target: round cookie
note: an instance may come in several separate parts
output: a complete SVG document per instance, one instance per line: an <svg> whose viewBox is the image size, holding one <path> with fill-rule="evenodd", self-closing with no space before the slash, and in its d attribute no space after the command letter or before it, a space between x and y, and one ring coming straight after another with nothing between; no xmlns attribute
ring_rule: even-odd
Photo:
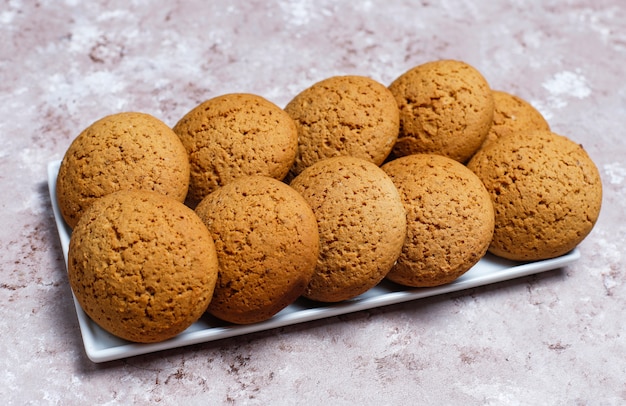
<svg viewBox="0 0 626 406"><path fill-rule="evenodd" d="M495 212L495 232L489 251L495 255L514 260L528 261L545 259L560 256L575 248L590 232L598 218L602 199L602 186L598 170L583 148L566 137L548 131L537 130L506 136L480 150L468 164L469 169L475 172L485 185L493 201Z"/></svg>
<svg viewBox="0 0 626 406"><path fill-rule="evenodd" d="M205 226L193 211L180 202L156 192L140 191L119 191L98 199L87 209L74 229L70 241L68 256L68 269L69 281L76 298L87 315L105 330L126 340L146 343L163 341L180 333L196 321L205 311L211 299L217 276L218 266L214 243Z"/></svg>
<svg viewBox="0 0 626 406"><path fill-rule="evenodd" d="M286 105L285 110L297 123L299 137L298 154L291 172L296 175L309 166L322 159L337 156L354 156L381 165L389 154L398 136L399 124L399 112L393 96L385 86L370 78L352 75L331 77L314 84L300 93Z"/></svg>
<svg viewBox="0 0 626 406"><path fill-rule="evenodd" d="M349 299L365 292L379 283L387 274L400 254L406 235L406 214L396 187L382 169L372 163L356 157L342 156L321 160L307 168L291 181L291 186L302 195L312 208L317 218L320 240L320 255L313 278L303 295L309 299L325 302L336 302Z"/></svg>
<svg viewBox="0 0 626 406"><path fill-rule="evenodd" d="M303 292L310 280L314 270L319 252L319 240L315 216L305 200L295 191L284 183L270 177L250 176L236 179L206 196L196 208L196 212L207 226L215 242L219 263L219 276L212 302L207 311L220 319L233 323L246 324L267 320L297 299Z"/></svg>
<svg viewBox="0 0 626 406"><path fill-rule="evenodd" d="M191 166L191 174L188 200L189 206L195 206L207 195L216 189L241 176L257 175L266 176L282 180L287 174L295 159L298 141L295 123L284 110L260 96L244 93L237 93L218 96L202 103L186 114L173 128L182 141L189 155Z"/></svg>
<svg viewBox="0 0 626 406"><path fill-rule="evenodd" d="M389 87L397 102L400 112L400 133L392 153L398 157L419 153L430 153L444 155L460 162L466 162L482 144L488 133L493 120L494 103L492 92L486 80L475 68L461 61L449 60L437 60L414 67L397 78Z"/></svg>
<svg viewBox="0 0 626 406"><path fill-rule="evenodd" d="M396 159L385 164L382 168L390 177L400 192L407 214L407 237L399 259L387 276L389 280L411 287L431 287L450 283L467 271L483 257L487 251L494 230L494 212L490 196L478 177L462 164L447 157L431 154L415 154Z"/></svg>
<svg viewBox="0 0 626 406"><path fill-rule="evenodd" d="M166 124L151 115L135 112L124 112L107 116L93 123L75 138L66 152L60 166L56 186L57 199L61 213L67 224L73 228L86 209L98 198L110 193L121 190L146 190L158 192L180 201L184 201L188 190L190 169L188 156L178 137Z"/></svg>
<svg viewBox="0 0 626 406"><path fill-rule="evenodd" d="M550 130L549 124L545 119L542 114L529 103L518 96L502 91L493 90L494 106L494 114L492 126L483 144L483 146L504 136L511 134L532 130Z"/></svg>

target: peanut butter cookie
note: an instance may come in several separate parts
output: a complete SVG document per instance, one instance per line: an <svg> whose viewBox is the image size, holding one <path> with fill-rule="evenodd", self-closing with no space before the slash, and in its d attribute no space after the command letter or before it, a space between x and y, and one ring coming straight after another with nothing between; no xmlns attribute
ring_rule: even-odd
<svg viewBox="0 0 626 406"><path fill-rule="evenodd" d="M462 164L447 157L431 154L415 154L396 159L385 164L381 167L390 177L400 192L407 214L407 237L399 259L387 276L389 280L403 285L415 287L431 287L450 283L467 271L485 255L490 244L494 228L494 211L490 196L478 177Z"/></svg>
<svg viewBox="0 0 626 406"><path fill-rule="evenodd" d="M58 203L63 217L70 227L74 227L83 213L95 199L119 190L147 190L159 192L182 202L186 196L189 184L189 161L186 151L176 134L163 122L148 114L133 112L125 112L107 116L93 123L76 137L66 152L60 166L56 186Z"/></svg>
<svg viewBox="0 0 626 406"><path fill-rule="evenodd" d="M518 96L502 91L497 91L493 90L494 104L494 114L492 126L483 145L498 139L509 134L532 130L550 130L550 126L541 113L528 102Z"/></svg>
<svg viewBox="0 0 626 406"><path fill-rule="evenodd" d="M406 214L396 187L382 169L370 162L357 157L341 156L319 161L305 169L291 182L291 186L302 195L312 208L316 216L320 239L320 255L313 277L304 294L307 298L324 302L336 302L349 299L365 292L379 283L387 274L400 254L406 235Z"/></svg>
<svg viewBox="0 0 626 406"><path fill-rule="evenodd" d="M181 139L189 155L191 170L188 204L194 207L207 195L218 188L241 176L257 175L266 176L282 180L287 174L295 159L298 143L296 125L286 112L273 103L260 96L244 93L236 93L219 96L206 101L192 109L174 126L174 131Z"/></svg>
<svg viewBox="0 0 626 406"><path fill-rule="evenodd" d="M432 153L447 156L460 162L466 162L482 144L488 133L493 120L494 104L492 92L486 80L475 68L461 61L447 60L437 60L414 67L397 78L389 87L397 102L400 112L400 133L392 153L397 157L418 153Z"/></svg>
<svg viewBox="0 0 626 406"><path fill-rule="evenodd" d="M162 341L181 333L204 313L211 299L217 277L217 257L213 241L205 226L195 213L181 202L158 193L145 191L118 191L96 200L84 213L71 235L68 257L68 269L69 281L76 298L87 315L105 330L126 340L145 343Z"/></svg>
<svg viewBox="0 0 626 406"><path fill-rule="evenodd" d="M495 232L489 251L494 254L509 259L526 261L546 259L562 255L576 247L591 231L599 215L602 198L602 186L598 169L582 147L566 137L544 130L536 130L505 136L481 149L468 164L469 169L475 172L485 185L491 196L495 211Z"/></svg>
<svg viewBox="0 0 626 406"><path fill-rule="evenodd" d="M337 156L354 156L381 165L389 154L398 136L399 124L399 112L393 96L385 86L369 77L353 76L335 76L316 83L303 91L287 104L285 110L295 121L298 128L299 140L298 153L291 173L296 176L305 168L322 159Z"/></svg>
<svg viewBox="0 0 626 406"><path fill-rule="evenodd" d="M246 176L234 180L205 197L197 207L196 212L207 226L215 242L219 263L219 276L213 299L208 309L209 313L223 320L240 324L260 322L268 319L290 304L301 295L311 279L319 252L319 239L315 216L306 201L294 190L284 183L270 177L258 176Z"/></svg>

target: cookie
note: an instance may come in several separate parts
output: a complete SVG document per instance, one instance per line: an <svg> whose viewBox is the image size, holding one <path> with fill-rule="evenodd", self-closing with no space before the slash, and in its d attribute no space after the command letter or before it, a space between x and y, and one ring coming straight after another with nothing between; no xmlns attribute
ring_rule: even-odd
<svg viewBox="0 0 626 406"><path fill-rule="evenodd" d="M461 61L449 60L437 60L419 65L406 72L393 81L389 87L397 102L400 112L400 131L398 139L393 149L394 156L399 157L417 153L428 153L444 155L460 162L466 162L482 144L488 133L493 120L494 104L492 92L485 78L473 67Z"/></svg>
<svg viewBox="0 0 626 406"><path fill-rule="evenodd" d="M494 114L492 126L483 144L483 146L506 135L531 130L550 130L550 126L541 113L528 102L518 96L502 91L493 90L494 104Z"/></svg>
<svg viewBox="0 0 626 406"><path fill-rule="evenodd" d="M273 178L260 176L250 176L236 179L206 196L196 208L196 212L206 225L214 239L219 262L219 276L212 302L207 312L225 321L241 324L260 322L270 318L297 299L308 285L314 270L319 252L319 239L315 216L306 201L294 190L284 183Z"/></svg>
<svg viewBox="0 0 626 406"><path fill-rule="evenodd" d="M96 200L85 212L71 234L68 256L68 272L70 284L76 298L85 312L93 321L112 334L130 341L146 343L163 341L184 331L204 313L211 299L217 276L217 257L213 241L205 226L195 213L181 202L155 192L143 191L118 191Z"/></svg>
<svg viewBox="0 0 626 406"><path fill-rule="evenodd" d="M433 154L415 154L396 159L385 164L381 167L390 177L400 192L407 215L407 237L398 260L387 276L388 279L399 284L414 287L434 287L452 282L466 272L484 256L489 246L494 231L494 211L490 196L478 177L464 165L450 158Z"/></svg>
<svg viewBox="0 0 626 406"><path fill-rule="evenodd" d="M208 194L238 177L253 175L267 176L281 180L286 176L295 159L298 143L296 125L286 112L276 105L260 96L246 93L225 94L205 101L188 112L173 128L182 141L189 155L191 170L188 204L193 207Z"/></svg>
<svg viewBox="0 0 626 406"><path fill-rule="evenodd" d="M188 190L190 169L188 156L178 137L168 126L158 119L148 114L135 112L125 112L107 116L93 123L75 138L66 152L60 166L56 186L57 199L61 213L66 223L73 228L86 209L98 198L110 193L121 190L146 190L158 192L180 201L184 201Z"/></svg>
<svg viewBox="0 0 626 406"><path fill-rule="evenodd" d="M335 76L316 83L303 91L287 104L285 111L296 121L299 138L298 152L292 171L293 176L299 174L302 170L320 160L336 156L354 156L381 165L389 154L398 136L399 124L399 111L392 94L385 86L369 77L353 76Z"/></svg>
<svg viewBox="0 0 626 406"><path fill-rule="evenodd" d="M321 160L305 169L289 184L303 196L312 208L317 220L320 240L320 255L313 277L303 296L320 302L335 302L350 299L365 292L379 283L387 274L400 254L406 235L406 215L399 193L391 180L379 166L356 157L343 156Z"/></svg>
<svg viewBox="0 0 626 406"><path fill-rule="evenodd" d="M495 211L495 232L489 251L495 255L509 259L527 261L547 259L562 255L573 249L589 234L596 222L600 212L602 197L602 186L598 169L582 147L566 137L544 130L536 130L505 136L481 149L468 164L468 168L475 172L485 185L491 196Z"/></svg>

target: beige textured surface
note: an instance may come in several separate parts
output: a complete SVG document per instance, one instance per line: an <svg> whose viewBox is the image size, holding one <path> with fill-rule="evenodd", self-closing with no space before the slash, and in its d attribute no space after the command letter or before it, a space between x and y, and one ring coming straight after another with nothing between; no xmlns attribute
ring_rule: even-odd
<svg viewBox="0 0 626 406"><path fill-rule="evenodd" d="M406 214L399 193L388 175L376 165L363 159L349 156L339 156L321 160L302 171L290 184L308 203L315 214L319 231L320 253L313 276L303 295L310 299L325 302L336 302L353 298L378 284L387 274L399 256L406 236Z"/></svg>
<svg viewBox="0 0 626 406"><path fill-rule="evenodd" d="M322 159L338 156L354 156L381 165L389 154L398 137L399 125L399 112L397 104L391 92L382 84L368 77L351 75L330 77L312 85L298 94L286 105L285 110L296 122L298 129L298 152L292 172L295 176L307 167Z"/></svg>
<svg viewBox="0 0 626 406"><path fill-rule="evenodd" d="M440 155L424 154L414 154L399 158L385 164L382 168L390 177L398 189L407 214L407 235L400 257L386 277L394 282L413 287L430 287L450 283L469 270L487 252L494 230L494 211L491 197L478 177L464 165L454 160Z"/></svg>
<svg viewBox="0 0 626 406"><path fill-rule="evenodd" d="M64 155L57 182L57 193L59 205L64 218L71 227L75 226L82 214L92 203L95 199L119 190L147 190L161 193L183 202L188 192L190 167L188 157L182 144L171 129L159 119L151 115L137 112L122 112L105 116L91 124L77 135Z"/></svg>
<svg viewBox="0 0 626 406"><path fill-rule="evenodd" d="M298 137L295 123L280 107L258 95L246 93L220 95L203 102L196 106L177 122L173 131L179 135L189 155L191 170L188 203L193 207L212 191L242 176L258 175L271 177L281 180L286 176L294 161L297 150Z"/></svg>
<svg viewBox="0 0 626 406"><path fill-rule="evenodd" d="M319 239L315 215L304 198L286 184L272 178L260 176L246 176L234 180L210 194L197 206L196 212L208 228L215 241L219 263L219 276L214 296L208 310L213 315L229 322L244 324L265 321L294 301L304 292L314 272L319 252Z"/></svg>
<svg viewBox="0 0 626 406"><path fill-rule="evenodd" d="M280 0L276 2L217 1L40 1L12 0L0 6L0 142L0 208L0 300L3 305L0 321L0 396L6 404L216 404L249 405L286 404L368 405L401 404L414 399L426 404L498 405L623 404L626 398L626 336L624 318L626 303L626 144L623 119L626 115L626 6L619 0L564 0L320 1ZM580 246L581 260L563 269L433 298L100 365L91 363L85 356L50 205L45 174L47 161L61 159L70 142L86 125L109 113L125 110L146 111L173 126L191 107L219 94L246 91L264 96L282 107L305 87L332 75L361 74L387 84L411 67L438 58L462 59L479 68L493 88L516 94L533 104L548 120L552 129L582 144L599 168L604 188L603 207L595 228Z"/></svg>
<svg viewBox="0 0 626 406"><path fill-rule="evenodd" d="M193 211L178 201L155 192L139 191L119 191L96 200L85 212L72 234L68 257L68 272L70 285L83 310L99 325L116 336L135 342L158 342L168 339L185 330L205 312L211 300L218 275L218 262L214 243L206 227Z"/></svg>
<svg viewBox="0 0 626 406"><path fill-rule="evenodd" d="M496 218L494 234L489 250L495 254L509 259L530 261L550 258L565 254L578 245L591 231L599 216L602 200L602 186L599 172L594 163L582 147L566 137L544 130L536 130L504 137L480 150L468 164L468 168L476 173L488 190L493 201Z"/></svg>

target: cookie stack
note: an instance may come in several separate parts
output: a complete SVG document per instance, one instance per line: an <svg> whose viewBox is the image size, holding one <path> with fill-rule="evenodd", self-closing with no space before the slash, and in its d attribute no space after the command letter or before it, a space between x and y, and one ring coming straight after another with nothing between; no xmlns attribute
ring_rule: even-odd
<svg viewBox="0 0 626 406"><path fill-rule="evenodd" d="M317 82L298 94L283 109L260 96L246 93L221 95L193 107L172 129L147 113L120 113L102 118L83 131L71 144L61 164L56 187L60 212L73 231L68 256L69 280L78 302L94 321L112 334L136 342L158 342L177 335L206 312L227 322L242 324L266 321L301 296L319 302L343 302L364 293L385 279L408 287L431 287L453 282L489 252L507 259L529 261L552 258L569 252L589 234L599 215L602 191L598 170L580 145L551 131L547 122L531 104L514 95L491 89L484 77L473 67L461 61L437 60L414 67L386 86L363 76L336 76Z"/></svg>

